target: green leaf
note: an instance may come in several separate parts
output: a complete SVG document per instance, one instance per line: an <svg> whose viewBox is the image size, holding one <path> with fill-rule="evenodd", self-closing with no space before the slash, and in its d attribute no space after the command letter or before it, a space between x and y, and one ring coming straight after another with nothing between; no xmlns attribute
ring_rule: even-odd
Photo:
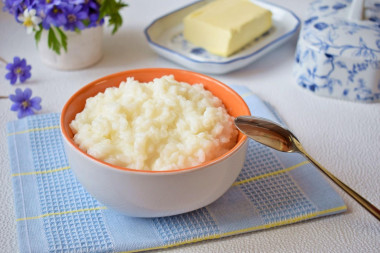
<svg viewBox="0 0 380 253"><path fill-rule="evenodd" d="M90 20L88 19L84 19L86 20L82 20L82 22L87 28L90 24Z"/></svg>
<svg viewBox="0 0 380 253"><path fill-rule="evenodd" d="M65 33L58 27L56 27L56 29L58 32L60 36L61 41L60 45L61 44L65 51L66 53L67 51L67 37Z"/></svg>
<svg viewBox="0 0 380 253"><path fill-rule="evenodd" d="M120 10L128 5L122 2L122 0L105 0L101 2L100 11L100 15L99 19L101 19L107 16L109 17L109 26L113 26L112 34L116 33L116 32L122 24L122 17L119 12L120 12Z"/></svg>
<svg viewBox="0 0 380 253"><path fill-rule="evenodd" d="M40 41L43 30L42 25L40 25L40 29L39 30L35 32L35 39L37 46L39 42Z"/></svg>
<svg viewBox="0 0 380 253"><path fill-rule="evenodd" d="M81 32L81 30L77 27L75 27L74 31L78 34L82 33Z"/></svg>
<svg viewBox="0 0 380 253"><path fill-rule="evenodd" d="M48 36L48 47L58 54L59 56L60 52L60 49L61 45L56 36L52 27L49 29Z"/></svg>

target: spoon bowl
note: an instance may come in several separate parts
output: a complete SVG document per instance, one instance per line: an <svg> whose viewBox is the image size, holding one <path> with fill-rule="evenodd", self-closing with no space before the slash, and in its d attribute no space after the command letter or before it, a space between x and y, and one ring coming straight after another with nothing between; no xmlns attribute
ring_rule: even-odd
<svg viewBox="0 0 380 253"><path fill-rule="evenodd" d="M235 124L238 128L238 129L249 137L260 143L280 151L285 152L297 152L299 151L294 141L297 139L289 130L282 127L267 120L260 118L249 116L240 116L235 119Z"/></svg>
<svg viewBox="0 0 380 253"><path fill-rule="evenodd" d="M297 152L301 154L313 164L324 174L328 177L353 198L375 217L380 221L380 210L371 203L356 192L332 174L309 155L304 149L300 142L292 132L278 124L266 119L250 116L238 116L234 121L237 128L243 133L252 139L271 148L284 152Z"/></svg>

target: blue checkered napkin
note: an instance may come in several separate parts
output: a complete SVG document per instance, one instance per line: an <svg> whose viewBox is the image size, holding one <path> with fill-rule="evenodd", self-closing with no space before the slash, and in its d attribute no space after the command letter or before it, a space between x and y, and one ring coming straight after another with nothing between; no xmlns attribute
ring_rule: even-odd
<svg viewBox="0 0 380 253"><path fill-rule="evenodd" d="M8 123L8 140L20 252L123 252L165 248L183 244L269 228L345 211L346 207L342 200L315 168L300 155L277 152L253 141L249 142L246 162L239 177L227 193L209 206L185 214L168 217L147 219L127 217L110 210L87 193L75 178L66 159L59 128L59 114L44 114ZM244 97L254 115L279 121L270 108L246 88L236 86L232 87Z"/></svg>

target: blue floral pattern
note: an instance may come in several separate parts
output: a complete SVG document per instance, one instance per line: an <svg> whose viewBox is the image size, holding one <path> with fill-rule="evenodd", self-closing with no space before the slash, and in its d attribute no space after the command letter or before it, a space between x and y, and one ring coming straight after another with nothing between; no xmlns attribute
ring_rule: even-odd
<svg viewBox="0 0 380 253"><path fill-rule="evenodd" d="M380 3L375 3L371 2L369 6L366 5L365 20L358 22L346 19L352 0L327 1L325 0L316 0L310 6L310 13L309 18L304 21L297 48L295 58L295 74L298 85L318 95L326 96L361 102L371 102L380 101Z"/></svg>

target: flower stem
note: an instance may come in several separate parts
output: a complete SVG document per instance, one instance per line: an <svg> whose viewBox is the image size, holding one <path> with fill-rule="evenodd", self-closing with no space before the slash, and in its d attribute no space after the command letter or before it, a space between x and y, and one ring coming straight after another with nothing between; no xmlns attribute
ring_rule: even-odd
<svg viewBox="0 0 380 253"><path fill-rule="evenodd" d="M8 62L4 59L1 57L0 56L0 61L4 63L4 64L8 64Z"/></svg>
<svg viewBox="0 0 380 253"><path fill-rule="evenodd" d="M10 97L6 96L0 96L0 99L8 99Z"/></svg>

